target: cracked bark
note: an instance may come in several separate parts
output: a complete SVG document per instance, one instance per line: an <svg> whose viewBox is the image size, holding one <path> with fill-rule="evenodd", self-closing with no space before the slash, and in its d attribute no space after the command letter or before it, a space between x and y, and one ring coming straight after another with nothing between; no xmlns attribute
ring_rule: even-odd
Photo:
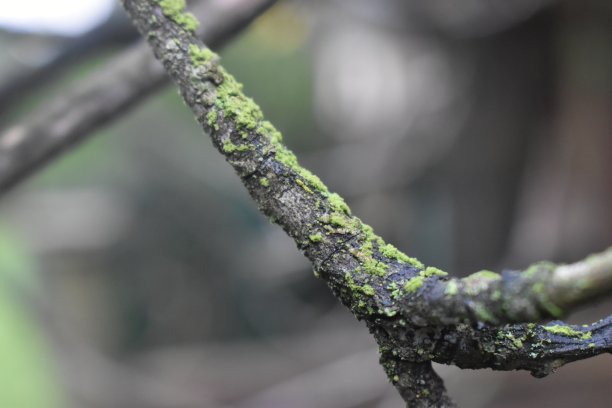
<svg viewBox="0 0 612 408"><path fill-rule="evenodd" d="M358 218L352 215L349 208L337 194L330 192L318 178L299 165L294 155L283 145L280 133L264 119L259 107L242 93L240 85L219 64L217 56L202 44L186 26L180 0L123 0L124 7L139 30L148 40L154 53L179 87L182 96L216 147L233 167L262 212L283 228L312 263L317 276L326 281L336 296L358 319L363 320L379 344L382 367L409 407L454 407L441 381L431 367L432 361L456 365L463 368L524 369L539 377L550 373L565 363L612 351L612 319L608 318L589 326L571 326L559 321L544 325L525 323L559 315L594 296L609 293L612 276L612 250L568 267L540 263L522 272L509 272L499 275L489 272L481 272L463 279L449 279L447 273L424 265L386 243ZM578 275L583 282L577 286L573 280Z"/></svg>

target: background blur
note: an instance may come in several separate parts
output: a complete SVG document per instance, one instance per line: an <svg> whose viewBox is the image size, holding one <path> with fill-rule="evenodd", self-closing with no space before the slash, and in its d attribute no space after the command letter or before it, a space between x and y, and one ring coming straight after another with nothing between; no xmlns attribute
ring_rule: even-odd
<svg viewBox="0 0 612 408"><path fill-rule="evenodd" d="M260 215L231 169L200 130L173 88L168 88L2 198L0 202L0 406L21 408L104 407L311 408L395 408L403 405L377 364L377 348L368 331L340 306L284 233ZM482 269L520 268L536 260L573 261L612 245L612 2L605 0L564 1L544 0L339 0L282 2L222 51L223 63L245 86L305 165L348 201L354 212L387 240L427 263L461 276ZM20 122L37 106L77 78L82 78L136 38L112 1L58 1L53 14L31 0L22 11L3 5L0 16L0 129ZM612 356L603 356L564 367L551 377L538 381L526 373L500 373L438 367L462 407L609 407ZM571 316L571 321L588 322L611 313L610 300ZM43 76L9 88L42 67ZM71 10L55 26L47 19Z"/></svg>

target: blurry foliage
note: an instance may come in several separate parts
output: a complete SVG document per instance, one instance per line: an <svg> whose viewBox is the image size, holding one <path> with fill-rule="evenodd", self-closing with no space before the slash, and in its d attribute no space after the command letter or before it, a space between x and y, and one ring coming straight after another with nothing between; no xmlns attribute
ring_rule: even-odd
<svg viewBox="0 0 612 408"><path fill-rule="evenodd" d="M58 386L54 379L48 344L45 344L46 337L41 329L41 322L32 314L32 305L27 303L27 297L19 296L38 289L32 255L27 253L26 246L16 238L15 234L4 225L0 225L0 372L0 406L20 408L50 408L62 406Z"/></svg>

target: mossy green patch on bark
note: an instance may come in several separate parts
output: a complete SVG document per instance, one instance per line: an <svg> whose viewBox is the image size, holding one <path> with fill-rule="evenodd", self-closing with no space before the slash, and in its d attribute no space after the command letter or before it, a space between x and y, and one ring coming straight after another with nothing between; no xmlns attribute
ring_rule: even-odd
<svg viewBox="0 0 612 408"><path fill-rule="evenodd" d="M307 192L310 194L314 194L313 190L311 190L307 184L303 181L297 177L296 182L301 187Z"/></svg>
<svg viewBox="0 0 612 408"><path fill-rule="evenodd" d="M455 296L458 292L459 288L459 286L456 279L451 279L453 280L448 281L445 289L445 295L449 297Z"/></svg>
<svg viewBox="0 0 612 408"><path fill-rule="evenodd" d="M562 336L569 337L577 338L585 340L592 338L592 332L589 331L585 332L579 331L574 329L569 326L561 325L553 325L549 326L543 326L543 329L551 333Z"/></svg>
<svg viewBox="0 0 612 408"><path fill-rule="evenodd" d="M337 193L331 193L328 197L330 204L335 211L342 213L346 215L350 215L351 213L349 206L346 203Z"/></svg>
<svg viewBox="0 0 612 408"><path fill-rule="evenodd" d="M415 277L414 277L407 281L404 285L404 290L408 293L414 293L424 285L424 279L426 279L422 276L420 275Z"/></svg>
<svg viewBox="0 0 612 408"><path fill-rule="evenodd" d="M269 188L270 183L269 179L265 177L261 177L259 180L260 185L267 188L268 186Z"/></svg>
<svg viewBox="0 0 612 408"><path fill-rule="evenodd" d="M438 268L429 266L423 272L425 277L438 276L446 276L449 274L448 273L439 269Z"/></svg>
<svg viewBox="0 0 612 408"><path fill-rule="evenodd" d="M544 282L536 282L531 286L531 290L537 299L539 303L551 316L556 317L561 317L564 313L563 309L562 309L553 302L550 299L546 291L546 287Z"/></svg>
<svg viewBox="0 0 612 408"><path fill-rule="evenodd" d="M160 6L164 15L175 22L188 31L193 33L198 28L199 24L198 20L190 13L185 11L186 4L184 0L155 0Z"/></svg>
<svg viewBox="0 0 612 408"><path fill-rule="evenodd" d="M247 145L237 145L232 142L229 140L225 140L222 147L223 151L230 154L236 152L243 152L247 151L252 150L252 147Z"/></svg>
<svg viewBox="0 0 612 408"><path fill-rule="evenodd" d="M322 242L323 238L322 234L318 233L314 234L309 235L309 240L314 243Z"/></svg>
<svg viewBox="0 0 612 408"><path fill-rule="evenodd" d="M436 276L447 276L447 273L437 268L433 267L428 267L419 271L418 275L408 280L404 285L404 290L408 293L413 293L422 287L425 283L425 279L430 278Z"/></svg>
<svg viewBox="0 0 612 408"><path fill-rule="evenodd" d="M531 265L522 273L525 278L531 278L535 277L538 273L547 272L553 271L558 266L554 263L546 261L542 261Z"/></svg>
<svg viewBox="0 0 612 408"><path fill-rule="evenodd" d="M208 62L212 61L216 58L218 58L217 54L212 51L208 48L200 47L194 44L189 44L189 54L192 61L196 66L201 66Z"/></svg>
<svg viewBox="0 0 612 408"><path fill-rule="evenodd" d="M212 128L215 130L219 130L219 127L217 123L217 111L213 109L212 109L208 112L207 117L207 124Z"/></svg>
<svg viewBox="0 0 612 408"><path fill-rule="evenodd" d="M217 88L217 92L215 102L215 106L224 113L224 117L234 119L236 125L239 129L250 130L256 129L259 123L263 118L263 114L257 104L250 98L245 96L242 92L242 84L236 81L233 76L226 72L224 68L218 67L219 72L222 76L223 80Z"/></svg>
<svg viewBox="0 0 612 408"><path fill-rule="evenodd" d="M385 276L389 266L381 262L374 259L366 259L363 263L363 268L366 273L372 275L380 276L381 277Z"/></svg>
<svg viewBox="0 0 612 408"><path fill-rule="evenodd" d="M348 273L346 273L345 278L347 285L350 290L357 299L360 300L359 296L362 294L370 297L375 295L375 290L371 285L367 284L360 285L356 283L352 276ZM365 306L365 303L362 305Z"/></svg>

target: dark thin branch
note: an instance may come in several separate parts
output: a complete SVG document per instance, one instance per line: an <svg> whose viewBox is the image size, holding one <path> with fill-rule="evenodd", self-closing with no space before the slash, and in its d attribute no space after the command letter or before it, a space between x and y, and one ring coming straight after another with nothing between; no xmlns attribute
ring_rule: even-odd
<svg viewBox="0 0 612 408"><path fill-rule="evenodd" d="M350 209L338 195L329 191L317 177L299 165L295 155L282 144L282 136L264 117L259 107L241 92L241 85L218 63L219 57L197 40L187 23L192 17L181 12L181 0L123 0L124 7L139 30L147 38L156 56L179 87L182 97L217 148L234 168L261 211L282 227L313 264L316 274L326 281L340 301L359 319L364 320L380 346L382 363L390 379L410 407L453 407L442 382L431 368L431 360L466 366L506 369L528 369L540 376L567 362L610 351L610 333L607 320L585 328L566 325L560 322L545 326L529 324L492 328L482 325L486 312L476 316L462 312L455 316L443 307L439 316L424 312L429 301L448 295L447 288L457 285L455 295L460 294L468 304L478 294L489 290L493 282L504 279L486 272L461 281L449 280L445 272L424 265L386 243L368 226L352 215ZM539 267L525 273L544 284ZM479 321L478 325L443 323L447 317L450 321ZM412 317L412 308L417 310L421 321ZM521 356L521 363L504 362ZM412 304L412 298L420 299L418 305ZM573 267L573 274L582 269ZM563 280L557 276L559 286ZM598 267L592 271L607 269Z"/></svg>
<svg viewBox="0 0 612 408"><path fill-rule="evenodd" d="M26 97L31 95L39 89L57 79L59 75L81 61L94 57L112 48L138 40L138 33L131 25L120 9L115 9L107 19L97 26L79 36L63 38L56 50L49 51L42 62L34 66L23 66L16 67L3 77L0 86L0 119L12 108L17 105Z"/></svg>
<svg viewBox="0 0 612 408"><path fill-rule="evenodd" d="M127 114L132 108L169 82L162 66L151 54L146 44L142 42L118 55L85 79L74 84L63 94L46 102L24 122L6 130L0 138L0 194L4 193L44 166L88 137L97 129ZM233 1L230 6L222 0L198 2L194 9L195 14L204 16L209 23L197 33L213 46L220 47L249 25L253 20L273 4L276 0L251 0Z"/></svg>

